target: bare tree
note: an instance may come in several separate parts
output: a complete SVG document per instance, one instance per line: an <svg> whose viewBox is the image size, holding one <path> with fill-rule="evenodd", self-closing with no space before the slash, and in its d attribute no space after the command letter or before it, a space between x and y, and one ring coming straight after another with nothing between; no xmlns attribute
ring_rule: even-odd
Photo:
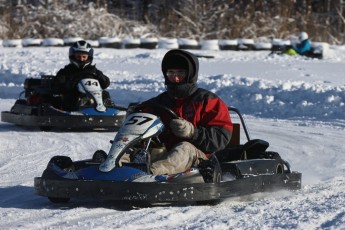
<svg viewBox="0 0 345 230"><path fill-rule="evenodd" d="M46 0L0 0L0 38L18 38L31 37L35 38L76 36L88 39L96 39L101 36L134 37L139 37L145 34L151 34L157 36L200 39L222 39L275 37L280 38L286 38L300 31L306 31L314 41L322 41L334 44L343 44L345 40L345 16L343 0L284 0L284 4L279 0L146 0L64 0L60 1Z"/></svg>

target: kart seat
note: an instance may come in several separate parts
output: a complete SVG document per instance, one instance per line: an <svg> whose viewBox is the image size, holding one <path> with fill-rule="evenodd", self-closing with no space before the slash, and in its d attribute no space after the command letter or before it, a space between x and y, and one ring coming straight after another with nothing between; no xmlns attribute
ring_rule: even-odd
<svg viewBox="0 0 345 230"><path fill-rule="evenodd" d="M231 146L222 150L215 152L216 156L220 162L226 162L240 160L253 159L262 158L263 155L265 151L269 146L269 143L263 140L259 139L254 139L249 141L243 145Z"/></svg>
<svg viewBox="0 0 345 230"><path fill-rule="evenodd" d="M265 151L269 146L269 143L263 140L259 139L253 139L244 144L242 148L241 159L253 159L260 158L260 157Z"/></svg>

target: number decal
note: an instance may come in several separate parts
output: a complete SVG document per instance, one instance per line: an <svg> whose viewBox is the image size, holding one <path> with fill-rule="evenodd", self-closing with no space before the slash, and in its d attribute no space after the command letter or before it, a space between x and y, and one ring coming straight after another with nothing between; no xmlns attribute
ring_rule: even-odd
<svg viewBox="0 0 345 230"><path fill-rule="evenodd" d="M85 82L85 85L90 86L95 85L93 86L98 86L98 81L93 81L89 80Z"/></svg>
<svg viewBox="0 0 345 230"><path fill-rule="evenodd" d="M137 125L141 125L154 119L151 118L142 116L133 116L131 119L130 118L126 124L127 125L131 125L135 124Z"/></svg>

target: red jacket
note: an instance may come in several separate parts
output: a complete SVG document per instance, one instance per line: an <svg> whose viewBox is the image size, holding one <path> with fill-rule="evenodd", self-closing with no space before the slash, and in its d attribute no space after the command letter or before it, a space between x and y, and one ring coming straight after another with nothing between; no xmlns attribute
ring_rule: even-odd
<svg viewBox="0 0 345 230"><path fill-rule="evenodd" d="M182 141L188 141L205 153L211 153L223 149L230 141L233 128L228 109L226 104L215 94L205 89L198 88L191 96L181 99L172 99L169 97L167 91L146 102L153 103L157 103L165 106L171 109L179 116L192 123L196 129L193 138L190 140L184 140L176 136L171 132L165 132L161 134L160 138L165 144L168 150L172 148L176 144ZM168 126L172 117L165 112L158 112L164 124Z"/></svg>

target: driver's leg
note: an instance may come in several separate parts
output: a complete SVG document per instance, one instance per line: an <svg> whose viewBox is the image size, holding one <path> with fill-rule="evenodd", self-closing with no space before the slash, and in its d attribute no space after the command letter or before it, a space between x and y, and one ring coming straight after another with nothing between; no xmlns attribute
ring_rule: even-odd
<svg viewBox="0 0 345 230"><path fill-rule="evenodd" d="M198 158L207 159L206 155L189 142L180 142L172 149L167 153L165 158L152 163L151 168L150 168L153 175L174 174L185 171L194 166L198 165Z"/></svg>
<svg viewBox="0 0 345 230"><path fill-rule="evenodd" d="M103 103L106 107L110 107L115 106L114 102L112 101L110 96L109 92L108 92L104 90L102 91Z"/></svg>

